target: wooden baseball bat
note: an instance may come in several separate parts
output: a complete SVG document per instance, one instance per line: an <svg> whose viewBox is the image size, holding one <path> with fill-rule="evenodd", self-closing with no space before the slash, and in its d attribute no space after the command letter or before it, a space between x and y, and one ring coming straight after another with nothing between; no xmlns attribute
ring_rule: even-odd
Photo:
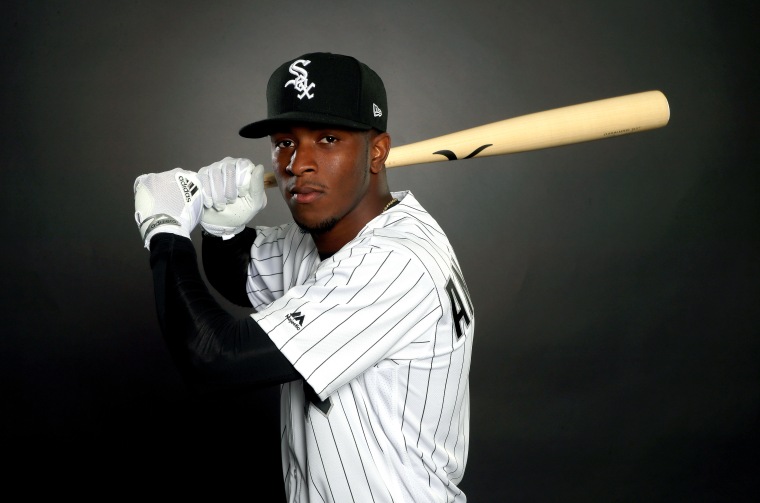
<svg viewBox="0 0 760 503"><path fill-rule="evenodd" d="M653 90L553 109L503 120L397 147L392 148L386 161L386 169L417 164L509 154L609 138L664 127L669 121L670 113L668 101L662 92ZM276 186L274 173L265 174L265 188Z"/></svg>

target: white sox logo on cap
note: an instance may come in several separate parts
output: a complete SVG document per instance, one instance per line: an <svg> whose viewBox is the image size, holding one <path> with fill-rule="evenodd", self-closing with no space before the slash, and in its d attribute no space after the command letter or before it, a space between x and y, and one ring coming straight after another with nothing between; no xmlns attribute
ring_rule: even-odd
<svg viewBox="0 0 760 503"><path fill-rule="evenodd" d="M299 122L317 125L322 124L364 131L374 128L381 132L387 130L387 98L383 82L373 70L353 57L329 53L315 53L303 55L283 63L273 72L267 84L267 118L245 125L240 131L241 136L249 138L261 138L268 135L285 124Z"/></svg>
<svg viewBox="0 0 760 503"><path fill-rule="evenodd" d="M306 69L297 65L301 64L306 67L311 62L310 60L298 59L291 64L288 71L297 78L295 78L290 80L285 83L284 87L287 87L292 84L296 90L302 92L298 96L299 99L306 97L310 99L315 96L309 92L316 84L308 82L308 73Z"/></svg>

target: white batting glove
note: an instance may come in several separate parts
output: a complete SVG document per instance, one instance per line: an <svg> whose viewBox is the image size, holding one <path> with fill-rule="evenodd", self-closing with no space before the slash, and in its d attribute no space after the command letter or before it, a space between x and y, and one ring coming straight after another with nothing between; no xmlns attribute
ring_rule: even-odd
<svg viewBox="0 0 760 503"><path fill-rule="evenodd" d="M146 248L149 248L149 243L152 236L161 232L166 232L188 237L199 221L203 207L200 181L197 174L191 171L175 168L174 170L158 173L145 174L136 178L134 186L135 208L135 219Z"/></svg>
<svg viewBox="0 0 760 503"><path fill-rule="evenodd" d="M203 187L204 207L223 211L226 205L237 200L239 188L248 187L250 174L253 164L249 159L226 157L225 158L208 166L201 168L198 172Z"/></svg>
<svg viewBox="0 0 760 503"><path fill-rule="evenodd" d="M198 172L203 189L204 210L201 219L201 225L210 234L227 239L242 231L258 212L266 206L267 200L263 182L264 169L263 165L255 165L247 159L236 159L228 157L223 160L203 168Z"/></svg>

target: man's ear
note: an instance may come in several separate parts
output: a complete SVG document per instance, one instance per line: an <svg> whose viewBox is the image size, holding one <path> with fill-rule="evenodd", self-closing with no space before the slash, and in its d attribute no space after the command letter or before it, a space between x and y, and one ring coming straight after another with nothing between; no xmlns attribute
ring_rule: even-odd
<svg viewBox="0 0 760 503"><path fill-rule="evenodd" d="M391 140L390 135L386 132L379 133L371 139L370 153L371 159L371 164L370 168L372 173L378 173L384 169L385 163L391 147Z"/></svg>

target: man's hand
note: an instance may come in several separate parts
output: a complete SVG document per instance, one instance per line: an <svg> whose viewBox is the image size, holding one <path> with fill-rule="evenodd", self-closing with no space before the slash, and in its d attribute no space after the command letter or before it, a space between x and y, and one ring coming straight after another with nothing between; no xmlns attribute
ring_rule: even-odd
<svg viewBox="0 0 760 503"><path fill-rule="evenodd" d="M167 172L145 174L138 177L135 181L134 187L135 207L135 218L146 248L149 248L150 238L157 233L166 232L181 235L189 238L191 232L199 222L203 207L203 201L199 179L197 173L177 168Z"/></svg>
<svg viewBox="0 0 760 503"><path fill-rule="evenodd" d="M242 231L246 224L262 209L266 206L267 200L263 182L264 169L262 165L255 165L248 159L227 158L201 169L198 174L203 190L204 209L201 219L201 225L210 234L227 239Z"/></svg>

